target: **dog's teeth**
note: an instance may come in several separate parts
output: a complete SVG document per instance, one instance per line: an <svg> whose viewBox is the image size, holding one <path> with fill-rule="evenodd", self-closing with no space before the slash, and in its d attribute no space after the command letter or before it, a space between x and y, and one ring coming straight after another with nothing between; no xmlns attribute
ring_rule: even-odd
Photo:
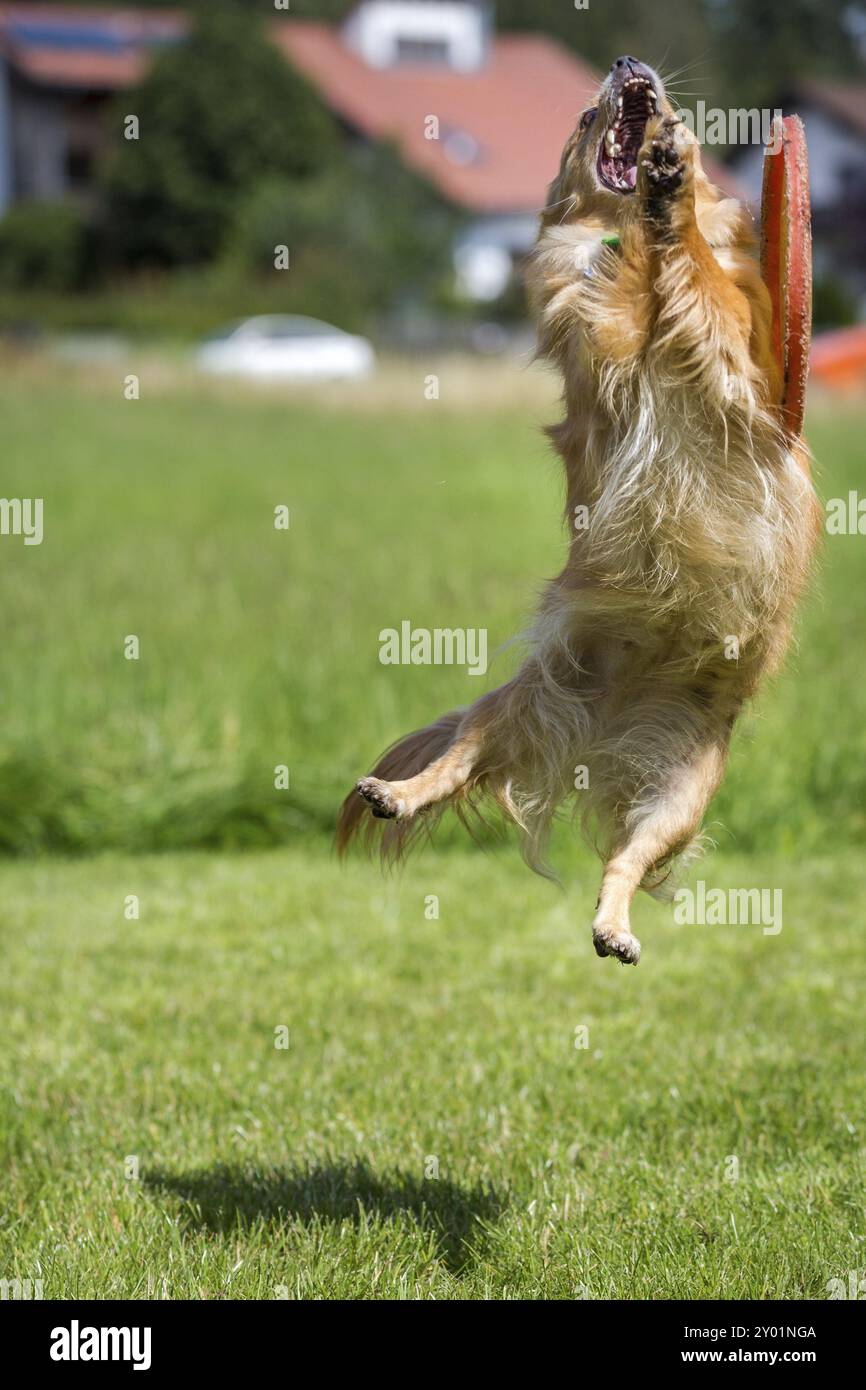
<svg viewBox="0 0 866 1390"><path fill-rule="evenodd" d="M614 156L618 156L622 154L622 146L616 142L611 148L611 152Z"/></svg>
<svg viewBox="0 0 866 1390"><path fill-rule="evenodd" d="M613 150L616 143L615 131L611 128L609 128L606 133L605 138L605 143L608 150Z"/></svg>

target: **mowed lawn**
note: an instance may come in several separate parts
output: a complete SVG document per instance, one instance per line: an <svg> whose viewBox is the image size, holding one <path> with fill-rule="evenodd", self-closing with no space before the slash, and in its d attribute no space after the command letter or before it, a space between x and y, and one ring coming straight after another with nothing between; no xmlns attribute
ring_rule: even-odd
<svg viewBox="0 0 866 1390"><path fill-rule="evenodd" d="M442 364L439 401L424 400L425 363L368 392L295 398L198 388L143 367L141 400L126 401L109 371L61 378L39 366L8 372L0 396L6 430L2 495L44 497L45 541L36 548L2 537L4 715L0 727L0 1006L5 1038L0 1060L0 1278L42 1279L44 1297L825 1298L829 1280L865 1272L863 1064L866 716L864 536L830 537L789 668L742 725L728 779L709 816L719 851L690 873L713 887L782 891L782 931L770 936L759 925L675 926L671 908L642 899L634 918L645 952L638 970L595 958L589 936L599 866L564 827L553 846L564 891L528 873L511 843L482 852L451 831L391 881L359 861L339 868L329 850L334 811L345 790L394 736L506 679L517 653L505 646L564 553L558 473L538 428L557 416L551 389L505 373L499 396L464 363ZM408 617L418 627L487 627L495 662L484 680L452 667L382 667L378 633ZM810 429L824 497L862 491L863 415L849 407L815 408ZM289 532L274 531L275 506L291 508ZM274 789L275 766L289 768L289 789ZM124 659L127 636L139 637L139 660Z"/></svg>
<svg viewBox="0 0 866 1390"><path fill-rule="evenodd" d="M595 958L588 931L596 881L588 859L568 895L529 875L514 855L424 854L399 882L383 886L370 867L338 870L325 852L290 849L239 856L195 854L18 864L3 871L3 1195L0 1267L5 1277L42 1279L44 1297L127 1298L826 1298L827 1281L864 1268L863 903L866 866L856 852L817 862L717 858L707 873L715 886L778 885L785 901L782 931L771 937L758 926L673 926L670 910L645 900L635 914L645 953L638 970ZM140 897L140 919L124 919L127 895Z"/></svg>
<svg viewBox="0 0 866 1390"><path fill-rule="evenodd" d="M0 722L0 851L192 848L307 843L312 828L328 839L336 803L392 738L508 679L520 653L509 641L526 625L540 582L560 568L565 551L560 470L540 429L558 417L554 388L498 363L481 370L460 360L405 367L395 382L315 398L176 386L148 362L139 363L141 399L123 399L123 367L85 379L9 369L0 390L4 437L1 495L44 498L44 543L26 548L20 537L0 537L0 581L3 587L3 718ZM740 726L730 778L713 808L740 848L797 852L862 841L866 828L865 536L827 537L824 562L788 671ZM384 666L379 661L380 633L407 620L419 628L486 628L491 665L485 678L454 666ZM863 413L839 407L814 411L811 431L824 495L844 497L863 484ZM440 399L425 400L425 381L436 365ZM274 529L274 508L289 507L290 530ZM276 765L289 767L289 789L274 789ZM138 660L124 657L129 636L138 639Z"/></svg>

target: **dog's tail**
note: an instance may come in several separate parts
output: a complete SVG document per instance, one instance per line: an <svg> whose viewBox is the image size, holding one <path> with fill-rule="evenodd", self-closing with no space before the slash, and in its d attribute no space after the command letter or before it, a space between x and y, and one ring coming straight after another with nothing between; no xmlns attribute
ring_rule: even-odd
<svg viewBox="0 0 866 1390"><path fill-rule="evenodd" d="M406 821L380 820L373 817L366 802L354 788L344 800L339 813L335 841L338 854L343 857L354 838L360 834L366 849L372 853L377 841L383 862L393 862L402 858L417 838L428 832L448 803L448 797L440 805ZM464 717L465 711L457 710L444 715L433 723L407 735L389 747L380 758L371 775L388 781L405 780L414 777L448 750Z"/></svg>

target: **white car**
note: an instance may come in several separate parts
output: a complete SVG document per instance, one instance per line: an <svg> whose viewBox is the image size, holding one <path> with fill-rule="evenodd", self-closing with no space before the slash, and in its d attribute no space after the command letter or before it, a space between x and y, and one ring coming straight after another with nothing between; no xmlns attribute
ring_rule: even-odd
<svg viewBox="0 0 866 1390"><path fill-rule="evenodd" d="M366 377L374 370L375 356L371 344L365 339L313 318L289 315L267 315L255 317L231 325L206 339L197 352L197 364L201 370L216 373L236 374L261 379L322 380L343 378L356 379Z"/></svg>

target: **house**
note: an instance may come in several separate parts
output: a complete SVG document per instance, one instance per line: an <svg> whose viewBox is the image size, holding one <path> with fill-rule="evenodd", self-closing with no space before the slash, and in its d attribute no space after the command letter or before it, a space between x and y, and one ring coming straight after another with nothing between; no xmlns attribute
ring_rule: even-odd
<svg viewBox="0 0 866 1390"><path fill-rule="evenodd" d="M40 4L4 4L0 4L0 215L11 202L26 199L55 200L69 196L86 198L91 194L95 162L107 139L106 107L116 92L135 85L145 72L153 54L162 44L179 41L186 26L181 16L153 10L120 10Z"/></svg>
<svg viewBox="0 0 866 1390"><path fill-rule="evenodd" d="M814 246L815 280L831 279L843 284L859 303L861 313L866 313L866 114L866 85L803 79L778 95L772 109L799 114L804 123L808 146ZM763 163L763 149L754 145L744 147L732 155L731 166L753 204L760 204Z"/></svg>
<svg viewBox="0 0 866 1390"><path fill-rule="evenodd" d="M535 34L496 33L490 0L362 0L341 27L281 15L270 22L273 41L318 90L351 139L396 141L405 163L427 179L465 217L454 251L458 280L470 298L493 300L506 288L515 260L527 252L566 138L601 79L595 70L551 39ZM161 45L181 41L189 23L181 11L82 8L37 3L0 5L0 211L16 198L90 197L94 164L106 137L105 106L113 94L137 83ZM727 172L715 165L710 172L727 191L736 191Z"/></svg>
<svg viewBox="0 0 866 1390"><path fill-rule="evenodd" d="M472 298L495 299L510 279L513 261L530 249L549 182L556 172L563 143L600 80L595 71L552 41L537 35L495 34L488 4L467 0L438 3L434 0L364 0L342 30L322 23L299 21L285 24L276 31L277 41L294 64L307 75L348 130L366 139L395 139L405 163L433 183L444 198L466 216L454 251L459 282Z"/></svg>
<svg viewBox="0 0 866 1390"><path fill-rule="evenodd" d="M342 29L316 22L295 20L275 29L275 39L295 65L304 72L348 130L366 139L396 139L404 162L426 178L466 217L454 249L458 280L465 293L478 300L494 300L507 285L515 262L531 249L550 182L558 170L562 148L580 112L597 90L603 76L555 41L538 34L496 33L488 0L362 0ZM708 160L708 171L728 193L738 194L738 185L724 169Z"/></svg>

